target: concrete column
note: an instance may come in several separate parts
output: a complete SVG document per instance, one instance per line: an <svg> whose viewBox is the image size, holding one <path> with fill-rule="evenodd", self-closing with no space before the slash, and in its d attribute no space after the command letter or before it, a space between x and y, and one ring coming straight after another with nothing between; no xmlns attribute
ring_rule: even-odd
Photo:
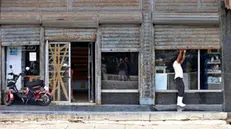
<svg viewBox="0 0 231 129"><path fill-rule="evenodd" d="M225 7L224 3L222 0L220 3L220 18L221 40L222 58L222 70L223 84L224 90L223 99L224 97L223 106L223 110L226 112L230 112L231 110L231 73L231 51L230 53L231 47L231 10L226 10Z"/></svg>
<svg viewBox="0 0 231 129"><path fill-rule="evenodd" d="M97 28L97 33L95 47L95 103L97 104L101 104L101 46L100 48L101 44L100 46L101 42L101 32L100 28L101 27Z"/></svg>
<svg viewBox="0 0 231 129"><path fill-rule="evenodd" d="M45 78L45 54L46 56L45 51L45 46L44 35L45 31L44 33L44 27L40 27L40 48L39 46L40 52L40 60L39 58L40 62L40 79L44 80Z"/></svg>
<svg viewBox="0 0 231 129"><path fill-rule="evenodd" d="M2 104L3 92L4 91L3 88L2 79L2 75L3 74L1 74L0 75L0 106ZM2 73L2 70L5 70L3 69L2 68L2 58L0 58L0 72L1 73ZM2 54L2 43L0 40L0 57L3 57L1 56Z"/></svg>
<svg viewBox="0 0 231 129"><path fill-rule="evenodd" d="M153 105L154 103L155 91L154 93L153 86L153 77L152 73L153 47L153 33L152 14L152 8L153 0L143 0L142 6L143 12L142 11L143 18L143 22L141 26L141 41L140 60L140 81L139 85L140 93L140 104L143 105Z"/></svg>

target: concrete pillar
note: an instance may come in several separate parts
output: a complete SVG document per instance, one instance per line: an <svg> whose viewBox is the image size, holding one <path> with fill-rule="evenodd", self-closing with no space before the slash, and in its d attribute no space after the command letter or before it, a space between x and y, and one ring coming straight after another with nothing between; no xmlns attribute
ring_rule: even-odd
<svg viewBox="0 0 231 129"><path fill-rule="evenodd" d="M95 47L95 103L97 104L101 104L101 46L100 48L101 40L101 32L100 28L101 27L97 28L97 33Z"/></svg>
<svg viewBox="0 0 231 129"><path fill-rule="evenodd" d="M44 36L45 32L44 31L44 27L40 27L40 48L39 46L40 52L40 60L39 58L40 62L39 60L40 64L40 79L44 80L45 78L45 54L46 56L45 51L45 45Z"/></svg>
<svg viewBox="0 0 231 129"><path fill-rule="evenodd" d="M2 96L3 90L2 85L3 87L2 82L2 57L1 59L2 55L1 57L2 51L1 52L2 48L2 34L1 30L2 32L1 27L0 25L0 72L1 70L0 77L0 106L2 103L2 98L3 94ZM0 10L0 20L1 18L1 8ZM0 1L0 5L1 7L1 3Z"/></svg>
<svg viewBox="0 0 231 129"><path fill-rule="evenodd" d="M142 6L143 12L142 11L143 18L143 22L141 26L141 41L140 60L140 76L139 74L140 80L139 86L140 92L140 104L149 105L153 105L154 103L155 91L154 93L153 86L153 77L152 73L153 51L153 33L152 14L152 8L153 0L143 0Z"/></svg>
<svg viewBox="0 0 231 129"><path fill-rule="evenodd" d="M220 19L221 39L222 57L222 67L223 75L222 73L223 81L223 85L224 89L223 94L224 98L223 105L223 111L230 112L231 110L231 73L231 51L230 53L231 47L231 10L226 10L225 7L224 3L222 0L220 3Z"/></svg>

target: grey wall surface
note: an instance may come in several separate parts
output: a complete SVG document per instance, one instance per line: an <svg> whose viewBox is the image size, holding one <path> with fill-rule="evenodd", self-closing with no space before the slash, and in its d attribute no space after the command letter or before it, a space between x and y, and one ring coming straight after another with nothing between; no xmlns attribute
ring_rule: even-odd
<svg viewBox="0 0 231 129"><path fill-rule="evenodd" d="M139 94L137 93L102 93L102 104L136 104L134 105L139 104Z"/></svg>
<svg viewBox="0 0 231 129"><path fill-rule="evenodd" d="M223 67L224 85L224 111L226 111L230 112L231 110L231 81L231 52L230 53L231 47L231 35L230 35L226 37L224 37L223 46L223 65L224 63Z"/></svg>
<svg viewBox="0 0 231 129"><path fill-rule="evenodd" d="M189 104L223 104L223 92L217 92L211 93L213 92L210 92L206 93L185 93L184 99L184 103ZM156 97L155 104L165 105L176 104L177 94L175 93L156 93Z"/></svg>

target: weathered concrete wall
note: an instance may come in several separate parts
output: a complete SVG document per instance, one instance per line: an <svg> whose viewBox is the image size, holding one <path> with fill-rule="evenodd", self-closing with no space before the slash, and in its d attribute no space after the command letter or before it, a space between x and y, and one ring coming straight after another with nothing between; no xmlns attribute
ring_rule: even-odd
<svg viewBox="0 0 231 129"><path fill-rule="evenodd" d="M154 10L157 11L175 12L217 12L218 10L218 6L217 8L218 2L218 0L156 0L154 3Z"/></svg>
<svg viewBox="0 0 231 129"><path fill-rule="evenodd" d="M137 50L139 50L140 60L139 90L140 92L139 98L140 100L140 104L155 104L155 87L153 83L154 76L155 55L154 30L153 24L192 24L197 23L197 25L201 25L201 23L208 24L206 23L218 25L218 0L174 0L94 0L96 1L88 0L34 0L1 0L0 24L32 24L41 25L43 28L51 25L54 27L60 25L68 27L75 27L89 28L89 24L93 28L97 28L96 46L98 50L96 50L96 75L101 76L101 48L102 50L101 38L102 28L100 26L103 24L112 24L120 26L122 24L136 25L138 29L140 29L139 33L134 33L139 35L135 41L139 40L139 45L132 46ZM96 80L96 101L99 105L101 102L101 79L99 76ZM44 39L43 34L45 37L44 28L40 30L40 42L41 46L40 49L42 53ZM41 78L44 74L44 71L41 71ZM112 29L111 32L116 32L116 29ZM119 42L120 47L129 45L121 45ZM44 61L44 56L40 60ZM113 44L113 47L118 47ZM40 65L41 69L44 66ZM136 99L134 102L137 103Z"/></svg>
<svg viewBox="0 0 231 129"><path fill-rule="evenodd" d="M5 10L9 10L10 8L16 10L47 10L51 9L60 10L65 10L84 9L128 9L135 9L140 8L140 1L142 0L125 0L127 1L121 0L93 0L95 1L89 0L29 0L31 1L25 0L2 0L2 9Z"/></svg>
<svg viewBox="0 0 231 129"><path fill-rule="evenodd" d="M221 2L220 5L220 18L221 38L222 57L222 62L223 60L222 66L223 76L224 94L224 100L223 107L224 111L230 112L231 110L231 89L231 68L230 69L231 63L231 51L230 53L231 47L231 10L226 10L225 7L224 2Z"/></svg>
<svg viewBox="0 0 231 129"><path fill-rule="evenodd" d="M209 92L207 93L185 93L184 99L184 103L189 104L217 104L222 105L223 103L223 92ZM177 99L177 94L175 93L156 93L156 97L155 104L165 105L174 104L176 103Z"/></svg>

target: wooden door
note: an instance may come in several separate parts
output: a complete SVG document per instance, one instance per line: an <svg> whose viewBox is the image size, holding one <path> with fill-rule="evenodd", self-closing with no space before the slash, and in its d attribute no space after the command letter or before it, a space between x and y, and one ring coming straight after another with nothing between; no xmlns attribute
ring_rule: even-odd
<svg viewBox="0 0 231 129"><path fill-rule="evenodd" d="M48 68L49 88L53 97L53 101L69 101L70 103L70 91L69 89L71 88L70 84L71 78L70 54L70 43L68 42L49 42L47 46L48 46L48 64L47 62Z"/></svg>

